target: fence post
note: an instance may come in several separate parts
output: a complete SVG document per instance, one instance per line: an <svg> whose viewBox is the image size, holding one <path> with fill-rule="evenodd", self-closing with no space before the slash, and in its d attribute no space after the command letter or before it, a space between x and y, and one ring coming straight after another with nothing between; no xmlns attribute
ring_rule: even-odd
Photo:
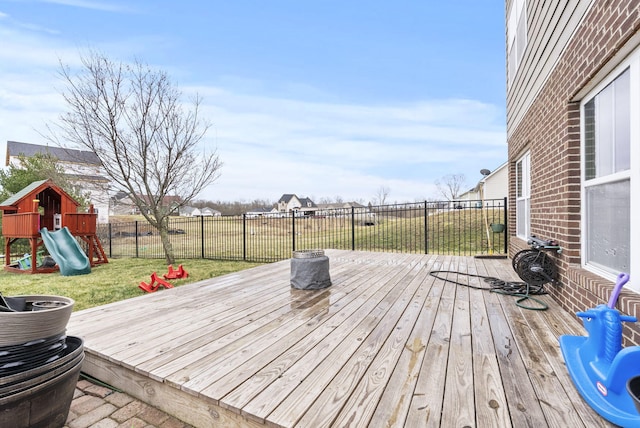
<svg viewBox="0 0 640 428"><path fill-rule="evenodd" d="M355 251L355 209L352 205L351 210L351 222L352 240L352 251Z"/></svg>
<svg viewBox="0 0 640 428"><path fill-rule="evenodd" d="M503 221L505 225L504 238L504 253L508 255L508 226L507 219L508 221L507 208L507 197L504 197L504 207L503 214L504 218Z"/></svg>
<svg viewBox="0 0 640 428"><path fill-rule="evenodd" d="M295 238L296 234L295 229L295 215L296 211L294 210L291 211L292 217L292 251L296 251L296 245Z"/></svg>
<svg viewBox="0 0 640 428"><path fill-rule="evenodd" d="M242 221L243 229L243 234L242 232L243 240L243 260L246 261L247 259L246 252L247 254L247 246L246 221L246 213L243 213L242 215L243 223Z"/></svg>
<svg viewBox="0 0 640 428"><path fill-rule="evenodd" d="M135 224L135 250L136 258L139 258L139 237L138 226L138 222L136 219Z"/></svg>
<svg viewBox="0 0 640 428"><path fill-rule="evenodd" d="M201 224L201 258L204 259L205 257L205 245L204 226L204 216L200 216Z"/></svg>
<svg viewBox="0 0 640 428"><path fill-rule="evenodd" d="M427 202L425 199L424 204L424 238L425 254L428 254L428 215Z"/></svg>
<svg viewBox="0 0 640 428"><path fill-rule="evenodd" d="M108 228L109 246L109 258L113 257L112 256L112 224L110 223L108 223Z"/></svg>

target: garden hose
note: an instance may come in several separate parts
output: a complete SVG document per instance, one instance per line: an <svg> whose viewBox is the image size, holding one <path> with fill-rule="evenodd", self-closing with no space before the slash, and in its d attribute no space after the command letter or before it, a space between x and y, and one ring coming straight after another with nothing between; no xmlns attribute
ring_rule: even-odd
<svg viewBox="0 0 640 428"><path fill-rule="evenodd" d="M485 290L501 294L517 297L515 304L521 308L529 310L543 311L548 309L548 305L544 302L531 296L534 295L542 295L547 294L542 285L531 285L525 282L519 282L505 281L494 277L465 273L454 271L438 270L440 271L431 271L430 275L438 279L458 285L469 287L474 289ZM445 274L449 273L459 275L464 275L468 277L481 278L490 285L484 287L471 285L438 276L440 273ZM523 303L528 300L532 300L539 306L529 306Z"/></svg>

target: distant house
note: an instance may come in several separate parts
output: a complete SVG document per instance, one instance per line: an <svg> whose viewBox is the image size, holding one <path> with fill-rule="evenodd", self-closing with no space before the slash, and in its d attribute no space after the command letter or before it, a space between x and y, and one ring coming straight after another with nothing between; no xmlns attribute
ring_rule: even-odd
<svg viewBox="0 0 640 428"><path fill-rule="evenodd" d="M200 209L195 207L189 206L184 206L180 208L179 213L180 216L185 216L190 217L201 216L202 214Z"/></svg>
<svg viewBox="0 0 640 428"><path fill-rule="evenodd" d="M343 202L339 203L317 204L317 209L315 213L316 216L339 217L349 216L353 215L355 220L361 224L366 225L372 225L376 224L376 220L377 214L368 207L357 202Z"/></svg>
<svg viewBox="0 0 640 428"><path fill-rule="evenodd" d="M98 223L105 223L109 222L109 190L111 181L106 174L97 155L93 152L25 143L13 141L7 141L5 166L20 166L19 156L32 157L38 154L47 154L57 159L58 163L70 180L78 184L86 192L90 201L94 206L94 210L98 215Z"/></svg>
<svg viewBox="0 0 640 428"><path fill-rule="evenodd" d="M202 216L210 216L217 217L222 215L223 214L219 211L209 207L204 207L200 210Z"/></svg>
<svg viewBox="0 0 640 428"><path fill-rule="evenodd" d="M300 198L293 194L283 194L281 198L277 201L277 211L281 213L285 213L296 212L303 215L313 215L317 210L317 206L311 199L307 198Z"/></svg>
<svg viewBox="0 0 640 428"><path fill-rule="evenodd" d="M125 192L118 192L110 198L110 215L134 215L138 213L138 210L130 196Z"/></svg>
<svg viewBox="0 0 640 428"><path fill-rule="evenodd" d="M469 206L472 201L476 202L481 199L488 200L503 199L507 197L509 188L508 163L505 162L480 180L474 187L463 193L456 200L456 202L460 202L463 206Z"/></svg>
<svg viewBox="0 0 640 428"><path fill-rule="evenodd" d="M110 203L112 215L137 215L141 214L140 210L136 205L132 197L125 192L118 192L117 194L111 197ZM166 206L168 206L172 214L178 215L180 204L182 203L182 199L178 196L165 196L163 203ZM139 197L144 201L148 199L144 194Z"/></svg>
<svg viewBox="0 0 640 428"><path fill-rule="evenodd" d="M197 216L221 216L221 212L212 208L208 207L198 208L190 206L184 206L180 208L179 213L180 216L196 217Z"/></svg>
<svg viewBox="0 0 640 428"><path fill-rule="evenodd" d="M260 217L271 216L278 213L274 211L274 209L263 207L258 207L246 212L245 214L247 218L255 218Z"/></svg>
<svg viewBox="0 0 640 428"><path fill-rule="evenodd" d="M339 203L317 204L316 214L319 215L337 216L338 215L350 215L352 211L359 213L368 212L370 211L368 207L359 203L355 202L343 202Z"/></svg>

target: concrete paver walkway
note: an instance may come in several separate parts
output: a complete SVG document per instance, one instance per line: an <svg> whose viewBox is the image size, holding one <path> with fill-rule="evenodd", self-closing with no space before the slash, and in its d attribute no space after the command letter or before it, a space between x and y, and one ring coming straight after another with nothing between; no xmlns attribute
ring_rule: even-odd
<svg viewBox="0 0 640 428"><path fill-rule="evenodd" d="M106 387L96 384L84 379L80 379L77 384L65 428L193 428L193 427L177 419L124 393L115 391Z"/></svg>

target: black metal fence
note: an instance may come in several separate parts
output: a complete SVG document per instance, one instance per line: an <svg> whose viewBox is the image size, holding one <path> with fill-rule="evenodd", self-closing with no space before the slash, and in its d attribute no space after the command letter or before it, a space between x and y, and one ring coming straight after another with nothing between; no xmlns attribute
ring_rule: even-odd
<svg viewBox="0 0 640 428"><path fill-rule="evenodd" d="M271 262L291 258L291 251L309 249L340 249L408 253L466 255L489 254L505 254L507 250L507 226L506 198L491 200L428 202L375 206L359 208L317 210L313 215L270 213L258 216L184 217L171 218L168 225L176 259L202 258L207 259ZM165 258L158 232L144 221L123 223L113 223L98 225L99 238L108 257Z"/></svg>

